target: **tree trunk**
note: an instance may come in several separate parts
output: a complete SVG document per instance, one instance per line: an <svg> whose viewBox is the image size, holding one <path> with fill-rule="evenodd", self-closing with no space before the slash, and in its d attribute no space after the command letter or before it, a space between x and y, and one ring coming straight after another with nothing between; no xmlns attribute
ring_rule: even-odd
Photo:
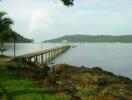
<svg viewBox="0 0 132 100"><path fill-rule="evenodd" d="M4 42L1 38L0 44L0 48L3 49L4 45ZM3 51L1 49L0 53L1 51L1 57L3 55Z"/></svg>
<svg viewBox="0 0 132 100"><path fill-rule="evenodd" d="M16 55L16 50L15 39L14 42L14 58Z"/></svg>
<svg viewBox="0 0 132 100"><path fill-rule="evenodd" d="M2 39L0 42L0 48L3 48L4 46L4 41Z"/></svg>

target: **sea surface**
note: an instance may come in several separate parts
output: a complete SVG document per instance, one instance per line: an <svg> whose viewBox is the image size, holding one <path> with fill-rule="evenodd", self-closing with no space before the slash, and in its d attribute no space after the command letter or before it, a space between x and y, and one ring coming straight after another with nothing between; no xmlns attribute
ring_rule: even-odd
<svg viewBox="0 0 132 100"><path fill-rule="evenodd" d="M60 55L55 59L51 62L55 63L60 64L64 63L77 66L79 67L81 66L90 67L100 67L105 70L112 72L118 75L122 75L128 77L132 79L132 43L75 43L70 45L76 46L75 47L70 49L66 52ZM16 44L16 55L21 55L29 53L46 49L51 48L62 45L64 44L43 43L44 44L34 43L27 43L19 44L20 43ZM13 45L11 44L5 44L5 48L7 48L7 50L5 53L6 55L13 56Z"/></svg>

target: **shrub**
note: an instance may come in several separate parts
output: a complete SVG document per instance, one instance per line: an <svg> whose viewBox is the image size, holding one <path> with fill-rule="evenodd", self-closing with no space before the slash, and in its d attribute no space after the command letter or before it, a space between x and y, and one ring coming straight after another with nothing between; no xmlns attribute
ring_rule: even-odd
<svg viewBox="0 0 132 100"><path fill-rule="evenodd" d="M90 85L90 86L81 90L80 93L81 96L98 96L99 95L99 91L97 90L96 86Z"/></svg>

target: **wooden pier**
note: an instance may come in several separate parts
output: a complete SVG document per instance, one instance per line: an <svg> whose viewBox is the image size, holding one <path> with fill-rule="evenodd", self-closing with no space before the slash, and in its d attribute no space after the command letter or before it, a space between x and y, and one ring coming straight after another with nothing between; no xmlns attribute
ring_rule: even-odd
<svg viewBox="0 0 132 100"><path fill-rule="evenodd" d="M46 62L47 63L54 59L54 58L68 50L71 46L69 45L63 45L65 46L60 46L45 50L40 51L27 54L20 56L17 58L22 58L26 60L26 61L33 62L41 63Z"/></svg>

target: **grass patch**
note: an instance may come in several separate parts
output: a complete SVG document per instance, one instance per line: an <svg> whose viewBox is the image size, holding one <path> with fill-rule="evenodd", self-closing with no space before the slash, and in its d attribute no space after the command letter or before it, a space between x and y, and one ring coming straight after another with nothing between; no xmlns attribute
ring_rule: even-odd
<svg viewBox="0 0 132 100"><path fill-rule="evenodd" d="M54 91L51 90L47 87L39 87L35 84L34 83L32 80L23 79L18 76L17 76L10 72L9 71L7 67L15 67L13 68L17 67L19 68L18 64L19 65L21 64L17 63L16 64L12 62L7 62L5 63L0 63L0 100L68 100L65 98L67 98L66 96L62 97L60 96L56 96L54 95Z"/></svg>

